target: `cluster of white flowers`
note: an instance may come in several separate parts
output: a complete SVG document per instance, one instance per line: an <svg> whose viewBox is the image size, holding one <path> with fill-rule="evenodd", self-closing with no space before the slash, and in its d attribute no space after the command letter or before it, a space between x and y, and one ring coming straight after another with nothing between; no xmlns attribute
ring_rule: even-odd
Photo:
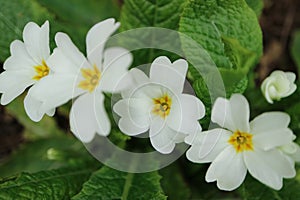
<svg viewBox="0 0 300 200"><path fill-rule="evenodd" d="M74 98L70 114L70 124L71 130L77 138L83 142L87 143L92 141L96 133L102 136L108 136L112 127L104 105L104 92L115 93L121 93L122 98L112 108L120 117L118 124L121 131L130 136L135 136L149 131L149 135L152 146L161 153L166 154L170 153L174 150L176 143L184 142L191 145L186 155L190 161L198 163L211 163L206 175L206 182L217 181L218 187L223 190L233 190L240 186L245 178L247 171L258 180L275 189L282 188L282 178L292 178L296 174L294 166L296 161L300 161L300 148L294 141L296 137L288 127L291 118L284 112L269 112L260 115L249 123L250 110L247 100L240 94L233 94L230 99L218 98L213 106L211 121L222 127L203 132L198 120L205 116L205 108L202 102L195 96L183 93L184 85L188 68L187 60L179 59L172 63L167 57L161 56L155 59L151 65L149 75L136 68L128 70L134 57L125 49L120 47L104 48L108 38L116 31L120 24L113 19L107 19L97 24L90 29L86 37L86 56L78 50L69 37L63 33L57 33L55 37L56 47L51 55L49 45L49 23L45 22L41 27L31 22L24 27L23 38L24 42L16 40L11 43L11 56L4 63L4 72L0 74L0 80L1 104L5 106L31 86L24 100L24 106L27 114L34 121L40 121L45 114L53 116L56 108ZM272 103L274 99L278 100L289 95L295 91L295 75L291 73L275 72L262 84L262 90L267 100Z"/></svg>

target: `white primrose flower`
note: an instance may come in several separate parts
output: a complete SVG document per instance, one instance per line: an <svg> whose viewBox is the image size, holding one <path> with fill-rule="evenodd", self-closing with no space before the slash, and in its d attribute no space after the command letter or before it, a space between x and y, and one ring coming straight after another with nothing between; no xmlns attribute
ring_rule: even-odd
<svg viewBox="0 0 300 200"><path fill-rule="evenodd" d="M278 100L277 101L294 93L297 87L295 83L296 75L292 72L285 72L277 70L273 72L272 71L271 75L266 78L263 82L261 86L261 90L264 96L268 102L272 104L274 100Z"/></svg>
<svg viewBox="0 0 300 200"><path fill-rule="evenodd" d="M23 42L19 40L14 40L10 46L11 56L3 63L4 72L0 74L0 93L3 93L1 97L1 104L6 105L8 104L24 92L27 87L32 86L25 97L24 105L27 115L34 121L39 121L46 112L50 116L54 116L55 109L51 108L43 112L40 108L42 103L33 98L31 94L31 89L35 87L35 84L41 80L51 72L48 66L48 60L50 55L49 40L49 22L47 21L40 27L32 22L27 23L23 31Z"/></svg>
<svg viewBox="0 0 300 200"><path fill-rule="evenodd" d="M46 77L37 85L32 94L38 99L43 102L42 108L45 110L52 107L56 107L65 103L71 99L77 97L72 106L70 113L70 124L71 130L75 135L79 139L83 142L90 142L94 137L96 133L103 136L107 136L110 132L111 126L110 121L104 107L104 96L103 92L114 92L119 91L127 84L118 84L122 77L125 76L132 61L132 55L126 50L119 47L112 47L104 50L105 43L111 35L118 28L120 24L115 22L112 18L103 21L93 26L88 32L86 38L87 58L82 54L67 35L63 33L57 33L55 39L57 47L49 59L51 69L54 73Z"/></svg>
<svg viewBox="0 0 300 200"><path fill-rule="evenodd" d="M292 145L292 141L296 138L292 131L288 127L290 120L289 114L281 112L267 112L258 116L249 123L249 105L245 97L239 94L233 94L229 100L222 98L218 98L214 104L212 111L212 121L223 127L214 129L186 137L186 142L192 145L186 154L188 159L193 162L200 163L207 163L212 162L206 174L205 178L207 182L217 181L217 186L222 190L230 191L239 187L245 179L247 171L255 178L266 185L277 190L281 189L283 182L282 178L291 178L295 176L294 162L291 158L295 156L296 150L298 154L300 149L294 148L288 150L284 149L287 153L283 153L283 145Z"/></svg>
<svg viewBox="0 0 300 200"><path fill-rule="evenodd" d="M130 74L134 83L128 91L122 93L123 99L119 101L114 105L113 110L121 117L118 124L121 131L130 136L139 135L149 130L149 135L152 146L161 153L166 154L172 152L176 143L183 142L186 135L191 134L199 128L199 124L197 120L201 119L205 113L205 109L203 104L197 97L187 94L182 94L188 66L187 62L181 58L173 63L165 56L160 56L154 60L151 65L149 79L140 69L131 69Z"/></svg>

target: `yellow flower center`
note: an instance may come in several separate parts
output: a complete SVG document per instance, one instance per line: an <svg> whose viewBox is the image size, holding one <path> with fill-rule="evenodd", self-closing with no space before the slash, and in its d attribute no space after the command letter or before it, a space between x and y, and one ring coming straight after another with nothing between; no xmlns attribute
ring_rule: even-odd
<svg viewBox="0 0 300 200"><path fill-rule="evenodd" d="M36 74L32 79L37 80L37 81L44 77L48 75L50 70L45 61L43 60L42 59L42 64L37 66L34 66L34 67Z"/></svg>
<svg viewBox="0 0 300 200"><path fill-rule="evenodd" d="M154 107L153 108L152 113L153 113L160 116L160 117L164 118L169 115L172 103L172 99L167 95L164 95L164 96L157 98L153 98Z"/></svg>
<svg viewBox="0 0 300 200"><path fill-rule="evenodd" d="M78 86L80 88L86 90L90 92L93 92L94 90L98 85L101 77L101 73L97 66L95 65L93 65L93 69L81 69L81 73L84 78L85 79L81 81Z"/></svg>
<svg viewBox="0 0 300 200"><path fill-rule="evenodd" d="M252 139L253 135L249 133L243 132L239 131L235 131L228 141L235 149L237 153L239 153L245 151L249 151L249 150L253 151L253 146Z"/></svg>

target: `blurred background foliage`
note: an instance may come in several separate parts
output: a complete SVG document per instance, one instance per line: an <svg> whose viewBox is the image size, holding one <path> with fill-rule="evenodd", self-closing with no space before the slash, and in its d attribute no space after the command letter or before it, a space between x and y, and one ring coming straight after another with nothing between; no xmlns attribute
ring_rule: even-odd
<svg viewBox="0 0 300 200"><path fill-rule="evenodd" d="M236 92L244 93L250 101L252 117L269 110L281 110L289 113L292 117L291 128L299 136L300 126L300 99L299 76L297 82L298 89L292 96L270 106L263 98L259 88L261 82L272 71L276 69L295 72L299 75L300 69L300 12L297 12L300 7L300 2L296 0L198 0L70 0L66 1L54 0L0 0L0 64L10 55L9 46L14 39L22 39L22 30L27 22L33 21L41 25L46 20L50 20L50 43L52 50L55 46L54 39L55 33L60 31L68 33L80 50L85 53L85 35L91 26L111 16L122 22L121 31L150 26L167 28L185 33L203 46L210 54L224 78L227 97ZM285 181L285 187L277 193L248 176L246 181L238 190L231 192L222 192L213 184L205 184L204 177L208 166L189 162L184 156L169 166L157 172L141 174L133 174L117 171L103 166L90 155L85 148L70 132L68 124L68 115L70 103L59 108L54 118L46 117L39 123L32 122L26 115L23 108L23 95L5 107L0 106L0 199L148 199L168 199L172 200L203 199L300 199L300 177ZM208 116L201 121L202 126L208 127L211 104L211 97L206 84L212 78L209 74L203 78L191 64L188 78L194 89L196 94L206 104ZM113 131L109 137L116 144L123 148L129 148L134 145L139 146L138 141L123 135L113 123ZM170 55L166 52L151 49L134 52L135 60L133 66L150 62L157 56L163 54ZM187 59L198 55L182 40L182 48ZM110 95L106 95L107 110L111 111Z"/></svg>

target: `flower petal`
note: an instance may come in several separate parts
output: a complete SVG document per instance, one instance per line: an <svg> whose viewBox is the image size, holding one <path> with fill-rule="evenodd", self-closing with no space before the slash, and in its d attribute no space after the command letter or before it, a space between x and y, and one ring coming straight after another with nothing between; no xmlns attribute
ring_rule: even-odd
<svg viewBox="0 0 300 200"><path fill-rule="evenodd" d="M31 89L31 95L38 100L42 102L43 102L42 108L41 109L45 112L64 104L73 98L83 93L84 91L76 89L77 88L76 83L76 76L72 75L67 75L61 74L63 75L49 75L45 77L35 84Z"/></svg>
<svg viewBox="0 0 300 200"><path fill-rule="evenodd" d="M96 132L100 135L108 135L110 130L110 123L109 121L103 105L104 98L103 94L97 95L97 100L94 95L86 94L81 96L73 103L70 114L70 124L71 130L78 139L85 143L91 142L94 137ZM96 105L99 103L101 105Z"/></svg>
<svg viewBox="0 0 300 200"><path fill-rule="evenodd" d="M300 162L300 148L298 144L294 142L291 142L291 143L284 145L280 147L280 150L293 160L297 162Z"/></svg>
<svg viewBox="0 0 300 200"><path fill-rule="evenodd" d="M249 104L247 100L243 95L239 94L233 94L230 99L230 103L233 122L234 122L236 127L241 131L248 132L250 128L249 127L249 121L250 113Z"/></svg>
<svg viewBox="0 0 300 200"><path fill-rule="evenodd" d="M110 132L111 128L111 124L107 113L104 106L104 100L105 98L103 94L99 92L94 92L93 95L93 103L94 117L96 121L96 131L98 135L103 136L108 136Z"/></svg>
<svg viewBox="0 0 300 200"><path fill-rule="evenodd" d="M186 75L188 66L188 64L185 60L181 59L180 59L176 61L172 64L170 60L166 57L164 56L160 56L154 60L151 66L150 73L150 80L154 82L158 83L165 87L169 89L174 93L179 94L177 93L182 93L184 85Z"/></svg>
<svg viewBox="0 0 300 200"><path fill-rule="evenodd" d="M30 93L30 89L24 100L24 106L26 113L32 121L37 122L39 122L43 117L45 113L46 112L42 112L41 108L42 104L42 102L37 100L38 99L33 98Z"/></svg>
<svg viewBox="0 0 300 200"><path fill-rule="evenodd" d="M278 149L274 149L267 151L263 151L259 149L255 149L254 151L244 151L244 157L245 163L251 175L258 180L263 183L274 189L278 190L282 188L282 177L289 178L294 177L296 173L294 167Z"/></svg>
<svg viewBox="0 0 300 200"><path fill-rule="evenodd" d="M24 43L28 52L31 56L36 62L37 63L42 63L42 61L47 59L50 55L49 38L49 22L47 21L40 27L35 23L31 22L27 23L25 27L24 28L23 35Z"/></svg>
<svg viewBox="0 0 300 200"><path fill-rule="evenodd" d="M66 74L70 75L72 74L76 75L80 73L79 69L80 67L73 63L71 59L67 57L66 56L63 51L59 48L56 48L50 57L48 58L47 63L52 72L59 74ZM87 62L83 60L82 63Z"/></svg>
<svg viewBox="0 0 300 200"><path fill-rule="evenodd" d="M249 132L249 118L250 114L248 101L247 100L243 95L239 94L233 94L230 99L229 101L223 98L218 98L215 103L212 110L212 121L219 124L220 126L228 129L233 131L237 131L237 130L245 132Z"/></svg>
<svg viewBox="0 0 300 200"><path fill-rule="evenodd" d="M71 130L77 138L86 143L91 142L94 137L96 132L102 136L106 136L109 134L111 126L110 127L110 122L104 107L104 95L100 93L98 94L86 94L81 96L73 103L70 114L70 124Z"/></svg>
<svg viewBox="0 0 300 200"><path fill-rule="evenodd" d="M8 104L18 96L24 92L26 88L33 84L34 84L35 81L30 77L33 77L31 71L25 70L22 70L18 71L4 71L4 72L0 74L0 93L3 93L1 97L1 103L2 105L6 105Z"/></svg>
<svg viewBox="0 0 300 200"><path fill-rule="evenodd" d="M282 96L285 97L286 97L290 95L296 91L297 87L298 86L294 83L296 79L296 77L295 73L291 72L285 72L286 77L289 81L290 85L289 86L289 90Z"/></svg>
<svg viewBox="0 0 300 200"><path fill-rule="evenodd" d="M142 133L146 132L149 128L149 126L143 126L139 124L134 122L132 119L123 117L119 120L118 125L119 127L122 132L127 135L131 136L135 136ZM148 120L143 118L140 120L144 121Z"/></svg>
<svg viewBox="0 0 300 200"><path fill-rule="evenodd" d="M205 131L199 134L198 135L191 144L191 148L187 151L187 157L190 161L200 163L205 163L212 162L225 148L229 146L228 141L231 134L232 133L224 129L222 129L216 128L218 129L214 129L207 131Z"/></svg>
<svg viewBox="0 0 300 200"><path fill-rule="evenodd" d="M263 82L261 86L261 90L268 103L272 104L274 103L270 95L270 92L275 93L275 89L273 85L272 87L272 79L274 79L273 77L269 77L267 78L263 81Z"/></svg>
<svg viewBox="0 0 300 200"><path fill-rule="evenodd" d="M47 115L51 117L53 117L56 111L55 107L54 109L51 109L46 112Z"/></svg>
<svg viewBox="0 0 300 200"><path fill-rule="evenodd" d="M152 137L156 136L156 135L160 134L160 133L165 127L166 125L167 127L165 120L164 120L159 116L152 116L151 119L150 125L149 136Z"/></svg>
<svg viewBox="0 0 300 200"><path fill-rule="evenodd" d="M125 89L129 87L129 86L124 80L125 76L128 72L128 69L132 62L132 55L125 49L118 47L115 47L105 50L104 55L104 66L100 81L100 87L103 91L112 92L118 92Z"/></svg>
<svg viewBox="0 0 300 200"><path fill-rule="evenodd" d="M293 83L290 83L290 88L288 92L284 95L282 96L285 97L286 97L290 95L296 91L297 87L297 85Z"/></svg>
<svg viewBox="0 0 300 200"><path fill-rule="evenodd" d="M169 126L164 126L157 134L153 135L150 134L150 140L153 147L158 151L163 154L167 154L172 152L174 150L175 146L175 140L176 136L180 133L177 133L173 130L168 127ZM150 130L151 132L151 128L152 128L151 126Z"/></svg>
<svg viewBox="0 0 300 200"><path fill-rule="evenodd" d="M229 100L228 100L224 98L217 98L212 108L211 120L215 123L216 123L220 126L226 128L230 130L235 131L237 128L234 123L232 118L232 114Z"/></svg>
<svg viewBox="0 0 300 200"><path fill-rule="evenodd" d="M128 79L130 79L131 84L129 89L127 90L122 91L122 97L125 98L132 98L132 96L138 89L144 85L150 84L149 83L149 79L145 74L145 73L138 69L134 68L130 70L128 74Z"/></svg>
<svg viewBox="0 0 300 200"><path fill-rule="evenodd" d="M115 19L111 18L100 22L95 25L88 31L86 39L87 55L88 59L91 63L93 65L97 65L98 67L102 66L102 59L103 49L108 38L117 30L120 25L120 23L115 23Z"/></svg>
<svg viewBox="0 0 300 200"><path fill-rule="evenodd" d="M231 191L237 188L241 185L244 180L246 176L247 170L243 160L243 157L241 153L237 154L234 148L230 146L229 146L221 152L209 167L205 177L206 181L209 182L217 181L217 185L219 189L229 191Z"/></svg>
<svg viewBox="0 0 300 200"><path fill-rule="evenodd" d="M151 111L149 102L144 100L145 99L136 99L130 98L132 99L123 99L119 101L114 105L113 109L121 118L119 121L119 127L121 131L130 136L137 135L144 132L148 130L150 125L150 117L149 112Z"/></svg>
<svg viewBox="0 0 300 200"><path fill-rule="evenodd" d="M96 132L96 127L95 120L90 116L93 116L94 112L92 108L92 96L88 94L80 96L76 99L72 106L70 113L70 126L71 130L78 139L85 143L91 142L94 137Z"/></svg>
<svg viewBox="0 0 300 200"><path fill-rule="evenodd" d="M23 42L19 41L20 40L16 40L12 42L10 46L11 56L4 62L3 67L6 70L30 70L34 71L33 65L34 66L35 66L39 63L36 63L28 53L26 48Z"/></svg>
<svg viewBox="0 0 300 200"><path fill-rule="evenodd" d="M269 150L273 148L281 146L289 143L293 141L296 137L290 129L286 128L280 128L282 129L272 130L266 131L262 133L254 135L253 138L253 143L259 147L264 150Z"/></svg>
<svg viewBox="0 0 300 200"><path fill-rule="evenodd" d="M197 131L196 131L193 133L191 133L187 135L186 136L184 140L184 142L190 145L198 145L202 143L203 138L203 134L201 133L204 133L200 131L202 131L202 128L199 122L198 126Z"/></svg>
<svg viewBox="0 0 300 200"><path fill-rule="evenodd" d="M300 162L300 148L298 144L294 143L292 144L295 144L296 148L295 154L294 152L291 156L291 157L294 161L299 162Z"/></svg>
<svg viewBox="0 0 300 200"><path fill-rule="evenodd" d="M198 120L204 117L205 112L205 108L202 102L196 97L191 95L185 94L179 94L181 95L174 96L172 99L172 104L170 113L167 119L167 122L170 127L175 130L183 133L188 134L194 133L197 129L199 124L197 120Z"/></svg>
<svg viewBox="0 0 300 200"><path fill-rule="evenodd" d="M67 34L58 32L55 36L55 39L57 47L54 51L53 56L52 54L48 61L49 65L49 66L54 72L61 73L74 73L78 74L81 67L85 67L86 64L87 66L87 61L85 57L78 49L73 43Z"/></svg>
<svg viewBox="0 0 300 200"><path fill-rule="evenodd" d="M259 134L270 131L287 128L289 123L290 123L290 119L289 115L283 112L266 112L254 118L250 123L250 132L253 134Z"/></svg>
<svg viewBox="0 0 300 200"><path fill-rule="evenodd" d="M296 78L296 77L295 73L291 72L285 72L285 74L287 78L291 83L295 82Z"/></svg>

